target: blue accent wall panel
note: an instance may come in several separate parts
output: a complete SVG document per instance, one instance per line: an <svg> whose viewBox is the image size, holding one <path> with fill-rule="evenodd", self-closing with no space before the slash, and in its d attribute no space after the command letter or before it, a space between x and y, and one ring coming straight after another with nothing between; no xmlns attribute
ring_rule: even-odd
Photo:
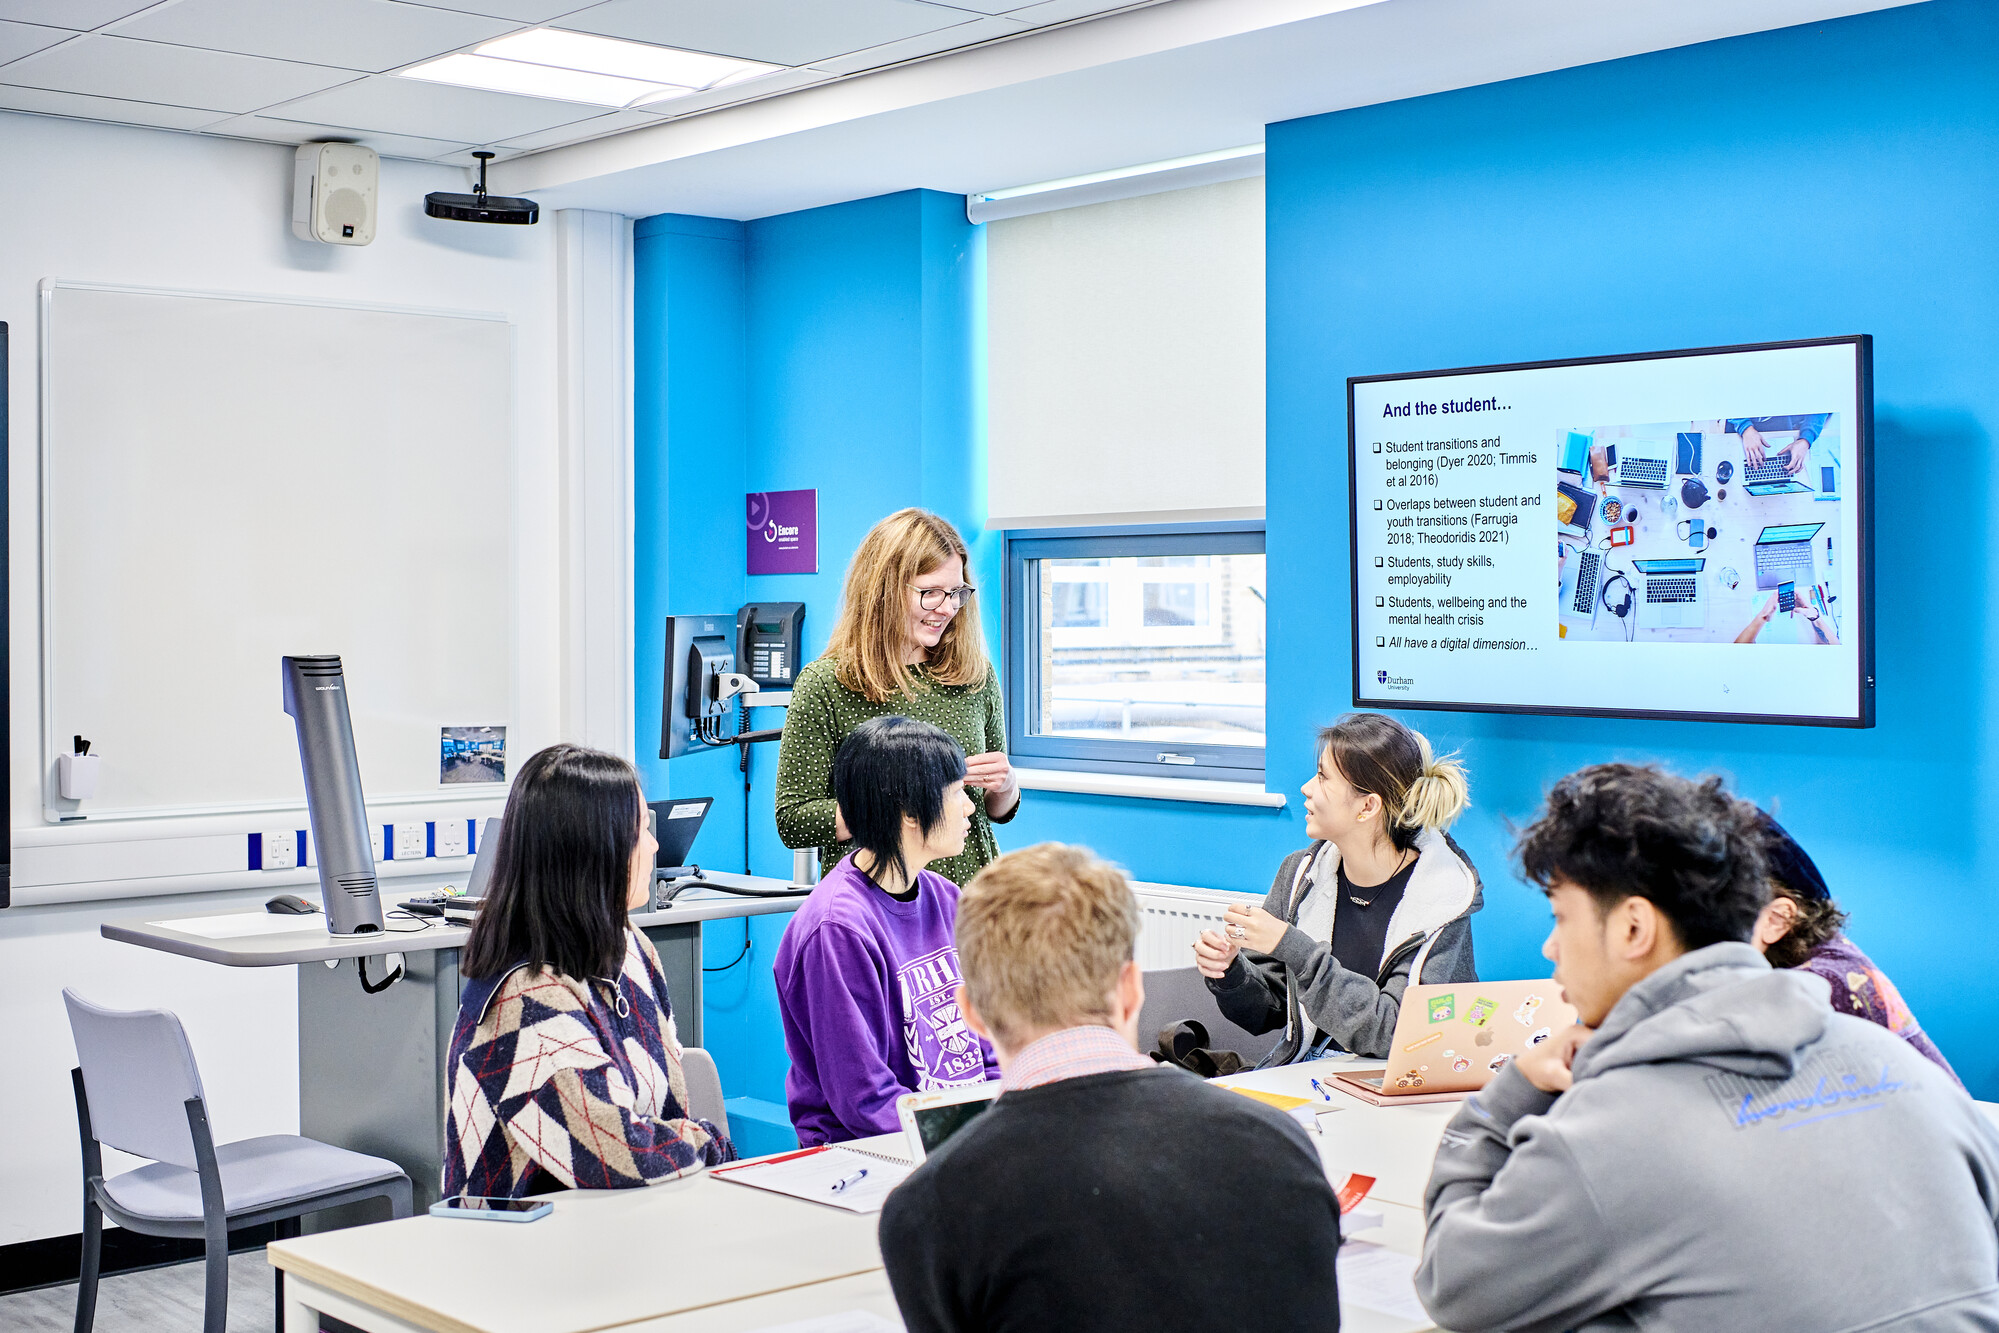
<svg viewBox="0 0 1999 1333"><path fill-rule="evenodd" d="M1269 516L1272 780L1291 787L1309 774L1308 729L1349 706L1345 378L1354 375L1855 333L1875 335L1879 726L1866 731L1409 712L1405 719L1469 761L1475 805L1458 834L1487 880L1487 909L1475 922L1481 973L1495 977L1543 974L1544 902L1506 866L1511 833L1560 774L1601 759L1653 760L1685 773L1718 772L1779 816L1817 860L1852 919L1850 933L1892 979L1978 1097L1999 1098L1999 1061L1984 1020L1999 1004L1999 888L1991 830L1995 825L1992 642L1994 368L1999 354L1999 11L1975 0L1933 2L1272 126L1268 135Z"/></svg>
<svg viewBox="0 0 1999 1333"><path fill-rule="evenodd" d="M741 223L667 216L642 220L636 227L638 727L642 752L656 750L663 627L667 614L734 609L747 599L806 602L806 659L823 651L836 612L847 558L871 525L897 508L922 504L951 516L983 552L997 543L983 536L983 410L975 410L982 351L983 246L958 197L915 191ZM770 969L788 916L753 918L747 959L705 977L705 1043L714 1051L729 1095L783 1104L786 1062ZM819 572L750 578L745 572L743 492L809 488L818 491ZM741 780L732 750L647 765L648 790L717 797L695 853L701 863L734 869L743 865ZM776 836L773 814L776 744L757 746L752 756L751 865L758 875L789 876L791 860ZM724 968L742 951L741 927L730 922L705 933L706 966ZM778 726L782 712L757 710L752 725ZM981 582L997 587L997 556Z"/></svg>

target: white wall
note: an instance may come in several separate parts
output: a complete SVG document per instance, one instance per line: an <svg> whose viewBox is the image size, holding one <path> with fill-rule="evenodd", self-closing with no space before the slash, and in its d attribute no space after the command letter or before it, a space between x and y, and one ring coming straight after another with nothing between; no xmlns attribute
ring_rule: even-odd
<svg viewBox="0 0 1999 1333"><path fill-rule="evenodd" d="M0 112L0 162L6 163L8 207L0 211L0 319L10 324L10 547L13 822L16 830L40 827L37 470L37 282L56 277L183 289L269 293L506 313L517 326L517 611L524 641L515 751L522 756L560 736L563 724L563 471L557 414L557 265L554 227L500 228L438 222L421 216L421 196L432 189L465 189L462 171L396 161L383 161L379 239L362 249L299 242L289 231L292 152L287 148ZM8 979L0 1032L0 1245L77 1231L79 1174L68 1071L75 1059L58 991L66 984L112 1006L170 1007L183 1017L201 1067L220 1138L298 1129L294 971L223 969L102 940L101 920L226 911L262 902L262 887L207 895L13 908L0 913L0 975Z"/></svg>

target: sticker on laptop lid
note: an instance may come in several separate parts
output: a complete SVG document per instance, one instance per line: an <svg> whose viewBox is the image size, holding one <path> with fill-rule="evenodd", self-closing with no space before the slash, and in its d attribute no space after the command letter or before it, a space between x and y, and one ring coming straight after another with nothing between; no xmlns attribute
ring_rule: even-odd
<svg viewBox="0 0 1999 1333"><path fill-rule="evenodd" d="M1489 1020L1496 1008L1496 1002L1486 997L1477 997L1464 1014L1464 1020L1467 1024L1476 1028L1484 1026Z"/></svg>
<svg viewBox="0 0 1999 1333"><path fill-rule="evenodd" d="M1531 1027L1538 1011L1544 1002L1543 997L1536 995L1529 995L1522 1002L1513 1015L1515 1021L1522 1026Z"/></svg>
<svg viewBox="0 0 1999 1333"><path fill-rule="evenodd" d="M1428 1021L1433 1024L1451 1020L1455 1016L1454 993L1432 997L1428 1001Z"/></svg>
<svg viewBox="0 0 1999 1333"><path fill-rule="evenodd" d="M1440 1032L1433 1032L1405 1044L1403 1048L1405 1052L1414 1051L1442 1041L1445 1035Z"/></svg>
<svg viewBox="0 0 1999 1333"><path fill-rule="evenodd" d="M1470 1070L1472 1063L1470 1059L1462 1055L1452 1060L1451 1069L1453 1073L1463 1073Z"/></svg>
<svg viewBox="0 0 1999 1333"><path fill-rule="evenodd" d="M1531 1033L1527 1040L1527 1045L1531 1047L1538 1045L1550 1039L1553 1031L1548 1027L1542 1027Z"/></svg>
<svg viewBox="0 0 1999 1333"><path fill-rule="evenodd" d="M1496 1073L1503 1069L1514 1057L1509 1053L1502 1053L1488 1063L1487 1068L1492 1072Z"/></svg>

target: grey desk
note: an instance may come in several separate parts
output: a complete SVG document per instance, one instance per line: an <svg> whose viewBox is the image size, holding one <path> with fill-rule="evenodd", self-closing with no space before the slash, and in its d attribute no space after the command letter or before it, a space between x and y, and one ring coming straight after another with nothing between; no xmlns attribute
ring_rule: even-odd
<svg viewBox="0 0 1999 1333"><path fill-rule="evenodd" d="M109 939L231 967L297 966L301 1134L396 1161L412 1177L418 1211L436 1199L441 1176L446 1065L462 987L457 960L469 930L440 924L402 932L411 922L391 920L395 933L354 939L327 935L320 917L311 926L297 918L272 917L272 931L219 938L176 926L204 920L135 919L104 923L100 932ZM702 1044L702 922L795 911L804 898L750 898L696 889L663 910L634 913L630 920L650 938L660 955L679 1036L686 1045ZM369 959L368 978L379 985L391 953L403 956L404 979L370 996L362 989L359 959ZM710 871L706 878L718 883L769 890L787 888L786 882Z"/></svg>

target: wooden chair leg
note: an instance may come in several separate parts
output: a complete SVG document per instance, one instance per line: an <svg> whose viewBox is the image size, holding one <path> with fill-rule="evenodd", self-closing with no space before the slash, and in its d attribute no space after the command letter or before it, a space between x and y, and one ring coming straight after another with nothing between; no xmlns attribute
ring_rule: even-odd
<svg viewBox="0 0 1999 1333"><path fill-rule="evenodd" d="M86 1184L81 1259L74 1333L92 1333L100 1270L102 1231L102 1215Z"/></svg>

